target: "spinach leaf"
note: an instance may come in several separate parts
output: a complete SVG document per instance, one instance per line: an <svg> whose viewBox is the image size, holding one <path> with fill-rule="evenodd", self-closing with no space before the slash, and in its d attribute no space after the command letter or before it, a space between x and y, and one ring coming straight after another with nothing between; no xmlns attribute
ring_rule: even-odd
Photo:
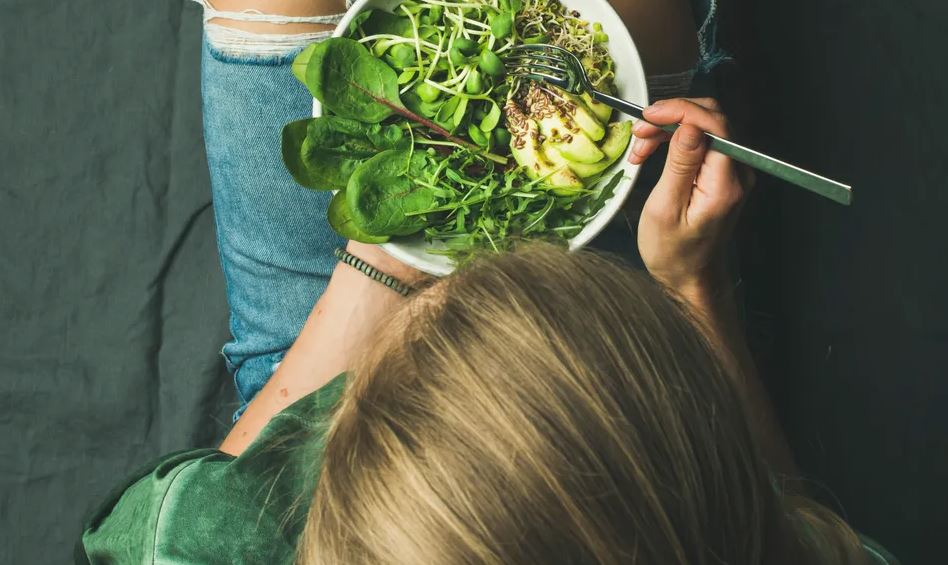
<svg viewBox="0 0 948 565"><path fill-rule="evenodd" d="M378 123L394 114L398 108L403 108L398 91L397 74L390 66L375 57L362 45L356 41L344 38L332 38L324 41L311 51L304 82L315 97L329 110L337 115L367 123Z"/></svg>
<svg viewBox="0 0 948 565"><path fill-rule="evenodd" d="M350 23L348 28L348 32L349 36L354 36L359 28L365 21L371 17L374 11L372 10L367 10L357 14Z"/></svg>
<svg viewBox="0 0 948 565"><path fill-rule="evenodd" d="M318 190L344 190L351 174L361 162L385 150L410 147L411 141L397 125L366 124L335 116L325 116L318 118L301 120L289 123L284 127L282 137L282 153L285 166L297 182L307 188Z"/></svg>
<svg viewBox="0 0 948 565"><path fill-rule="evenodd" d="M286 124L282 130L281 149L284 165L297 183L307 188L316 189L324 188L321 179L311 171L304 161L302 156L303 146L307 137L307 129L312 119L303 119Z"/></svg>
<svg viewBox="0 0 948 565"><path fill-rule="evenodd" d="M327 211L328 222L335 232L344 238L364 243L376 244L385 242L390 239L386 236L374 236L367 233L360 229L353 219L349 209L346 196L344 191L338 191L331 200Z"/></svg>
<svg viewBox="0 0 948 565"><path fill-rule="evenodd" d="M342 190L346 188L350 177L360 163L384 150L410 147L410 140L397 125L365 124L352 120L335 116L324 116L310 121L307 130L307 136L301 147L302 159L311 175L320 181L320 186L311 188Z"/></svg>
<svg viewBox="0 0 948 565"><path fill-rule="evenodd" d="M366 123L378 123L395 114L422 125L448 140L467 148L481 153L488 159L504 165L508 162L505 157L492 154L461 138L455 136L444 127L406 108L399 96L398 75L390 66L374 56L362 45L356 41L344 38L331 38L320 43L311 51L307 50L309 57L306 69L305 83L312 94L329 110L339 116L357 120Z"/></svg>
<svg viewBox="0 0 948 565"><path fill-rule="evenodd" d="M413 32L411 22L407 17L403 17L387 12L380 10L371 10L362 27L367 35L387 34L408 37L413 37Z"/></svg>
<svg viewBox="0 0 948 565"><path fill-rule="evenodd" d="M371 235L382 236L412 235L428 226L424 215L407 215L413 212L430 209L435 202L435 189L414 182L425 170L428 165L428 154L406 150L388 150L377 155L359 165L350 178L346 191L347 202L353 219L360 229Z"/></svg>
<svg viewBox="0 0 948 565"><path fill-rule="evenodd" d="M292 72L296 79L301 83L306 84L305 78L308 65L313 53L317 48L319 44L314 42L307 47L294 58L291 67Z"/></svg>

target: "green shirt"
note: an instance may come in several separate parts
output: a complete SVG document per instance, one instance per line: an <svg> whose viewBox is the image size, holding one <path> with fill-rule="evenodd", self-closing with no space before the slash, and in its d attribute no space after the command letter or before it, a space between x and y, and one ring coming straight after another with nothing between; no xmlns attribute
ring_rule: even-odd
<svg viewBox="0 0 948 565"><path fill-rule="evenodd" d="M295 560L297 542L304 526L317 481L329 417L344 388L345 376L341 375L322 388L298 401L275 416L243 454L236 458L214 449L189 450L165 456L136 474L112 493L85 526L77 556L79 564L242 565L249 564L292 565ZM866 540L867 551L881 565L894 565L885 550Z"/></svg>
<svg viewBox="0 0 948 565"><path fill-rule="evenodd" d="M274 417L250 446L237 458L213 449L189 450L165 456L133 476L110 495L85 526L77 559L80 564L127 564L195 565L294 564L296 544L304 526L320 467L328 419L344 388L344 374L321 388L298 401Z"/></svg>

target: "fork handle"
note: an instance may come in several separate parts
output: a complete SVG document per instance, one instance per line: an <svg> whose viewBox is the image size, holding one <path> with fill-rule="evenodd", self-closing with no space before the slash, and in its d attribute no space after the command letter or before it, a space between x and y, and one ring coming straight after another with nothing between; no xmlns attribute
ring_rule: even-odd
<svg viewBox="0 0 948 565"><path fill-rule="evenodd" d="M706 137L710 138L709 149L723 154L737 161L830 199L844 205L850 205L852 201L852 187L808 171L715 135L705 132ZM594 90L589 93L595 100L636 118L644 120L643 113L644 107L622 99ZM670 133L674 133L680 125L657 126Z"/></svg>

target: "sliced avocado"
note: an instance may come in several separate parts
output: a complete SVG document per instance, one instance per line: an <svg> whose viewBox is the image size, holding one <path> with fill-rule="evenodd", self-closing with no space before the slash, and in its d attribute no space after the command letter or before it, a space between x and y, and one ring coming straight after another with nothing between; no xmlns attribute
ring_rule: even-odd
<svg viewBox="0 0 948 565"><path fill-rule="evenodd" d="M505 108L508 127L511 134L510 149L517 163L524 168L528 177L534 179L545 178L547 183L559 194L567 195L584 188L582 181L566 166L555 166L544 158L541 149L538 124L534 120L529 118L511 100Z"/></svg>
<svg viewBox="0 0 948 565"><path fill-rule="evenodd" d="M585 133L577 128L569 128L566 122L559 115L547 117L539 121L540 132L546 137L548 142L566 158L572 161L580 163L595 163L603 159L605 155Z"/></svg>
<svg viewBox="0 0 948 565"><path fill-rule="evenodd" d="M561 153L548 143L543 143L543 154L546 159L556 166L567 167L582 179L590 178L601 173L616 162L624 153L631 139L631 130L632 122L622 122L609 125L608 133L600 147L601 151L605 154L605 158L599 162L590 164L572 162L565 158Z"/></svg>
<svg viewBox="0 0 948 565"><path fill-rule="evenodd" d="M582 93L581 99L587 107L597 118L602 123L609 123L613 112L612 108L602 103L596 101L587 93Z"/></svg>
<svg viewBox="0 0 948 565"><path fill-rule="evenodd" d="M609 125L607 135L600 145L600 149L604 152L608 160L614 162L623 156L631 140L633 121L624 121L622 122L615 122Z"/></svg>
<svg viewBox="0 0 948 565"><path fill-rule="evenodd" d="M595 144L565 112L549 92L541 88L534 83L530 88L524 100L527 115L538 122L541 134L551 145L562 153L564 157L572 161L586 163L595 163L606 157Z"/></svg>
<svg viewBox="0 0 948 565"><path fill-rule="evenodd" d="M579 97L562 92L565 103L560 107L591 140L597 142L603 139L606 134L606 130L603 124L595 114L591 112L584 102Z"/></svg>

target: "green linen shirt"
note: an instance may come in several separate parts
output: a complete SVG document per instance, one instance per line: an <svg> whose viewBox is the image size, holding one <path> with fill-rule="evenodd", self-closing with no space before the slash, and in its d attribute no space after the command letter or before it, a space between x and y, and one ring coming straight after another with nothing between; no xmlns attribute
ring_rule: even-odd
<svg viewBox="0 0 948 565"><path fill-rule="evenodd" d="M82 565L247 565L252 564L291 565L295 562L297 542L304 526L317 481L330 416L344 389L345 376L341 375L322 388L298 401L274 417L257 438L240 456L234 457L213 449L190 450L167 455L135 474L111 494L86 524L76 552L76 562ZM896 565L896 561L877 545L865 539L867 551L879 565Z"/></svg>

